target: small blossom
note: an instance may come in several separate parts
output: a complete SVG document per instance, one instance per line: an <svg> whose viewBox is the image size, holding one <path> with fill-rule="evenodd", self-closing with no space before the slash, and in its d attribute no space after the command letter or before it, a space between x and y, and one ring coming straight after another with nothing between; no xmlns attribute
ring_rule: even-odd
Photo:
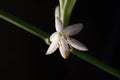
<svg viewBox="0 0 120 80"><path fill-rule="evenodd" d="M72 47L82 51L86 51L89 49L87 47L77 40L70 37L74 35L75 35L80 32L83 27L83 25L79 23L80 24L76 24L66 27L67 28L63 29L63 24L59 18L58 17L57 15L55 18L55 24L56 32L53 33L50 37L51 44L50 45L46 53L46 55L51 54L56 51L57 48L59 48L61 55L65 60L68 56L70 51L70 47L72 46Z"/></svg>

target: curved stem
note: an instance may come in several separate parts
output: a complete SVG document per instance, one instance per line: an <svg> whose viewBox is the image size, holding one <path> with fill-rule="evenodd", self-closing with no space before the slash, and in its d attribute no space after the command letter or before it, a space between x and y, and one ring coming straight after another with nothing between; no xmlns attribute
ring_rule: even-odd
<svg viewBox="0 0 120 80"><path fill-rule="evenodd" d="M73 49L72 53L78 57L92 64L101 69L114 76L120 79L120 71L117 70L108 65L93 57L84 52L80 52L79 50Z"/></svg>
<svg viewBox="0 0 120 80"><path fill-rule="evenodd" d="M2 10L0 10L0 18L5 20L23 29L39 37L45 41L47 43L49 43L48 39L49 35L48 33L43 31L32 25L27 23L20 19Z"/></svg>

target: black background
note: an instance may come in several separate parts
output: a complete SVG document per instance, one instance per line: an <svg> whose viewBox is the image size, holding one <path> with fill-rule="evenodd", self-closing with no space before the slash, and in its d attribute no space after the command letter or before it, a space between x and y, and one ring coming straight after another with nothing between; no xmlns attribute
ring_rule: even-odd
<svg viewBox="0 0 120 80"><path fill-rule="evenodd" d="M70 55L65 61L60 55L58 50L54 54L47 56L45 54L48 47L44 42L44 41L30 33L23 30L17 27L12 24L1 19L0 20L0 71L1 75L0 76L1 80L6 80L10 79L15 80L89 80L87 79L94 80L118 80L118 79L98 68L86 62L71 54ZM120 23L120 15L119 0L113 0L109 1L105 0L77 0L77 2L75 6L71 17L70 24L79 23L83 23L84 27L83 29L78 35L74 36L75 38L79 40L83 43L89 48L89 52L86 52L89 54L95 57L100 59L104 62L114 67L119 70L120 70L120 64L119 59L120 61L119 48L120 47L119 43ZM20 18L29 23L34 25L39 28L50 33L51 34L55 31L54 26L54 11L55 7L59 4L57 0L0 0L0 9L4 10Z"/></svg>

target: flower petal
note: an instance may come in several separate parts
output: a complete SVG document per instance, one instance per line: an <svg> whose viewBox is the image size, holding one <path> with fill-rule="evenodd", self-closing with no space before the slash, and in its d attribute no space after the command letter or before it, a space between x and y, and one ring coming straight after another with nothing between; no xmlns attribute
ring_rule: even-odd
<svg viewBox="0 0 120 80"><path fill-rule="evenodd" d="M67 27L62 31L65 33L70 36L74 35L78 33L82 30L83 26L82 24L78 23L79 24L75 24Z"/></svg>
<svg viewBox="0 0 120 80"><path fill-rule="evenodd" d="M62 32L63 30L63 25L61 21L58 17L55 17L55 27L57 32Z"/></svg>
<svg viewBox="0 0 120 80"><path fill-rule="evenodd" d="M55 10L55 17L60 17L60 9L58 5Z"/></svg>
<svg viewBox="0 0 120 80"><path fill-rule="evenodd" d="M69 49L68 45L64 39L62 37L60 40L60 44L61 44L59 48L61 55L65 60L68 56L69 54Z"/></svg>
<svg viewBox="0 0 120 80"><path fill-rule="evenodd" d="M58 38L58 34L59 33L55 32L50 36L50 40L52 43L54 39Z"/></svg>
<svg viewBox="0 0 120 80"><path fill-rule="evenodd" d="M86 51L88 51L88 48L83 44L77 40L72 38L71 37L68 41L71 46L79 50Z"/></svg>
<svg viewBox="0 0 120 80"><path fill-rule="evenodd" d="M55 53L55 51L57 48L58 38L57 39L56 37L50 45L46 53L46 55L52 54L54 51Z"/></svg>

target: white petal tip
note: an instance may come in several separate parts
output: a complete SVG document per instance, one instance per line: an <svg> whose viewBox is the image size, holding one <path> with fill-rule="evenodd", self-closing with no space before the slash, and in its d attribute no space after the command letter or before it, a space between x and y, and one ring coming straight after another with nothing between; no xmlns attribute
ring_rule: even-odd
<svg viewBox="0 0 120 80"><path fill-rule="evenodd" d="M48 55L53 54L47 51L45 54L46 55Z"/></svg>
<svg viewBox="0 0 120 80"><path fill-rule="evenodd" d="M88 51L89 49L85 47L79 50L83 51Z"/></svg>
<svg viewBox="0 0 120 80"><path fill-rule="evenodd" d="M67 59L67 57L62 57L65 59Z"/></svg>
<svg viewBox="0 0 120 80"><path fill-rule="evenodd" d="M61 56L65 59L67 59L69 57L67 56Z"/></svg>
<svg viewBox="0 0 120 80"><path fill-rule="evenodd" d="M69 55L69 53L66 49L64 52L64 54L62 54L62 57L65 59L67 59Z"/></svg>
<svg viewBox="0 0 120 80"><path fill-rule="evenodd" d="M55 17L60 17L60 10L58 5L55 10Z"/></svg>
<svg viewBox="0 0 120 80"><path fill-rule="evenodd" d="M49 53L45 53L45 55L49 55Z"/></svg>
<svg viewBox="0 0 120 80"><path fill-rule="evenodd" d="M69 40L68 40L70 45L76 49L83 51L88 51L88 48L83 44L77 40L72 38Z"/></svg>
<svg viewBox="0 0 120 80"><path fill-rule="evenodd" d="M84 45L79 46L73 47L81 51L88 51L89 49Z"/></svg>

